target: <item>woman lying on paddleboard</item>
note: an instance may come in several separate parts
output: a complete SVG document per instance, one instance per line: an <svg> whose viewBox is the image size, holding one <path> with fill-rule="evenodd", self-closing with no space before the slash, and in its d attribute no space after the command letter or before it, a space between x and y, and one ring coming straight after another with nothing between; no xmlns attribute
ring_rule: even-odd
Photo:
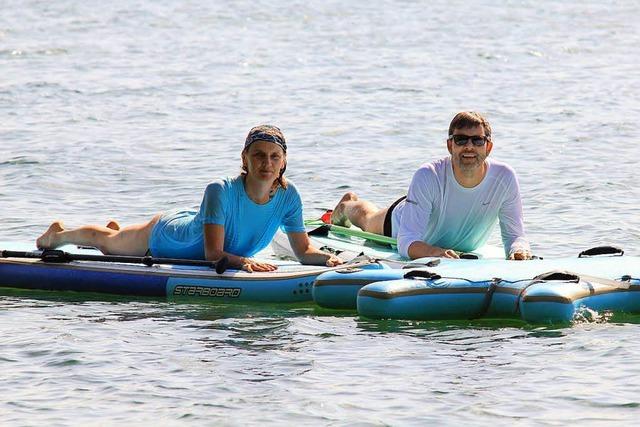
<svg viewBox="0 0 640 427"><path fill-rule="evenodd" d="M199 210L162 213L155 216L148 222L120 228L118 224L112 221L106 226L89 225L67 231L59 220L54 222L36 242L39 249L54 248L68 243L96 247L106 254L141 256L149 253L155 257L218 260L227 255L231 267L251 271L275 271L277 266L250 258L270 243L278 228L282 227L287 234L292 248L301 263L333 266L343 263L338 258L312 247L304 227L301 200L295 186L284 178L286 166L286 142L280 129L274 126L262 125L251 129L246 139L242 153L242 173L234 178L219 179L208 185Z"/></svg>

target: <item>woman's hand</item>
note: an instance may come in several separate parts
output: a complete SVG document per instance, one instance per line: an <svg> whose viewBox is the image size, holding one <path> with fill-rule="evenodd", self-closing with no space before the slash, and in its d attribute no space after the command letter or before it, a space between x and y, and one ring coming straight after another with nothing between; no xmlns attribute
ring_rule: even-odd
<svg viewBox="0 0 640 427"><path fill-rule="evenodd" d="M311 265L325 265L331 267L343 264L342 260L336 256L319 250L311 245L311 242L306 232L291 232L287 234L291 246L300 263Z"/></svg>
<svg viewBox="0 0 640 427"><path fill-rule="evenodd" d="M329 267L332 267L343 264L344 262L343 260L332 254L327 254L328 257L326 261L325 265Z"/></svg>
<svg viewBox="0 0 640 427"><path fill-rule="evenodd" d="M213 224L205 224L203 229L204 239L205 259L210 260L218 260L226 256L229 261L229 266L236 269L240 269L249 272L268 272L275 271L278 267L272 264L258 261L253 259L232 254L224 251L224 238L225 234L223 225Z"/></svg>
<svg viewBox="0 0 640 427"><path fill-rule="evenodd" d="M253 272L269 272L277 270L277 266L275 265L264 262L260 262L250 258L242 257L242 270L252 273Z"/></svg>

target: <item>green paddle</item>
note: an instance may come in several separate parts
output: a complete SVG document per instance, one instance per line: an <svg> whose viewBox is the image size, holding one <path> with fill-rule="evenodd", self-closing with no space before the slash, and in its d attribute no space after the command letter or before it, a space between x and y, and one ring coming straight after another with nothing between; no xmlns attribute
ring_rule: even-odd
<svg viewBox="0 0 640 427"><path fill-rule="evenodd" d="M366 240L378 243L396 246L397 242L395 238L385 236L352 228L340 226L332 224L328 224L319 219L311 219L303 221L306 226L316 226L316 229L309 232L310 235L326 234L326 232L330 231L337 234L362 238Z"/></svg>

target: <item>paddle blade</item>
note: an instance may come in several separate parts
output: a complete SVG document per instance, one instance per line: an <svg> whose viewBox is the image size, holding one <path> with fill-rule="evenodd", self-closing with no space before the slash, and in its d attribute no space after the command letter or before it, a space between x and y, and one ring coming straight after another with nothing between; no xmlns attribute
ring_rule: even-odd
<svg viewBox="0 0 640 427"><path fill-rule="evenodd" d="M327 210L320 218L321 221L327 224L331 224L331 216L333 212L332 210Z"/></svg>

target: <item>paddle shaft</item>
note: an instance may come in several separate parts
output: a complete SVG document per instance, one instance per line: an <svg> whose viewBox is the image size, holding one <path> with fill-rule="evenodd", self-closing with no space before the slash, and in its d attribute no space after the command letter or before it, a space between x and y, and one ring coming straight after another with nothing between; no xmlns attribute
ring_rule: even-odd
<svg viewBox="0 0 640 427"><path fill-rule="evenodd" d="M214 269L220 274L226 270L229 258L225 257L216 262L200 260L177 259L171 258L158 258L150 256L139 257L115 255L102 255L74 254L58 250L45 250L40 253L36 252L15 251L3 250L0 255L5 258L9 257L18 258L40 259L45 262L62 263L73 261L88 261L139 264L143 264L149 266L156 264L167 264L193 266L202 266Z"/></svg>

